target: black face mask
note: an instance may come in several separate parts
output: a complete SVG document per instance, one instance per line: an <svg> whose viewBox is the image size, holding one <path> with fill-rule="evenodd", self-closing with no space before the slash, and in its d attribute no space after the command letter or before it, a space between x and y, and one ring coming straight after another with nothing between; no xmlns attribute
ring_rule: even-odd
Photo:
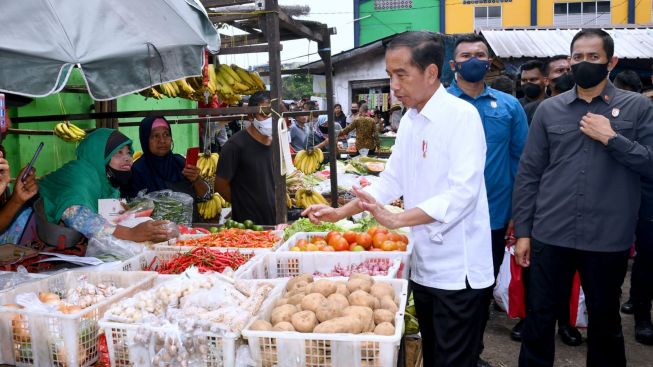
<svg viewBox="0 0 653 367"><path fill-rule="evenodd" d="M537 85L533 83L526 83L522 85L522 89L527 98L532 99L538 98L541 93L541 86Z"/></svg>
<svg viewBox="0 0 653 367"><path fill-rule="evenodd" d="M594 87L607 78L608 70L608 63L602 64L592 63L585 61L578 63L571 66L573 78L576 84L582 88L586 89Z"/></svg>
<svg viewBox="0 0 653 367"><path fill-rule="evenodd" d="M358 113L358 110L356 109L351 109L351 113L353 114Z"/></svg>
<svg viewBox="0 0 653 367"><path fill-rule="evenodd" d="M116 170L107 165L106 170L107 177L109 180L112 186L117 188L125 185L129 183L132 174L131 170L129 171L124 171Z"/></svg>
<svg viewBox="0 0 653 367"><path fill-rule="evenodd" d="M570 73L566 73L551 80L553 84L552 88L554 89L557 94L563 93L570 90L574 87L574 79Z"/></svg>
<svg viewBox="0 0 653 367"><path fill-rule="evenodd" d="M328 127L324 126L320 126L319 129L323 134L329 133L328 132Z"/></svg>

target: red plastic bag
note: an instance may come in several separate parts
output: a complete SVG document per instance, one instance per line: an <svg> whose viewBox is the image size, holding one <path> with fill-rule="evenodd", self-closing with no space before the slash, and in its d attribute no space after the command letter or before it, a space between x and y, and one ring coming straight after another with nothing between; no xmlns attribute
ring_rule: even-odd
<svg viewBox="0 0 653 367"><path fill-rule="evenodd" d="M522 319L526 317L526 311L525 298L526 300L525 289L523 279L523 269L521 266L517 265L514 259L514 254L511 254L509 262L510 264L510 275L511 275L508 292L508 300L509 300L507 312L510 318L520 318Z"/></svg>

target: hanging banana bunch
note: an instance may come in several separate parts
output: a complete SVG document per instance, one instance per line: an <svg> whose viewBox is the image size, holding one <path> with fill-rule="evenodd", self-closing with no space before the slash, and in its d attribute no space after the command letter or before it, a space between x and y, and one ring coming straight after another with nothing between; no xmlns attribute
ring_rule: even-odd
<svg viewBox="0 0 653 367"><path fill-rule="evenodd" d="M231 207L229 203L217 193L214 193L210 200L198 204L198 211L201 217L206 220L218 218L223 208Z"/></svg>
<svg viewBox="0 0 653 367"><path fill-rule="evenodd" d="M219 157L218 153L214 153L208 154L204 153L198 157L197 166L200 170L200 176L207 178L211 178L215 176L216 171Z"/></svg>
<svg viewBox="0 0 653 367"><path fill-rule="evenodd" d="M318 148L311 151L302 150L297 153L295 157L294 164L296 168L305 174L311 174L317 171L321 165L324 160L323 152Z"/></svg>
<svg viewBox="0 0 653 367"><path fill-rule="evenodd" d="M54 135L58 137L67 142L78 142L85 138L86 132L80 128L70 122L66 121L57 124L54 129Z"/></svg>
<svg viewBox="0 0 653 367"><path fill-rule="evenodd" d="M135 153L134 151L132 158L133 162L134 162L143 156L143 151L136 151Z"/></svg>
<svg viewBox="0 0 653 367"><path fill-rule="evenodd" d="M310 206L310 205L319 204L329 205L325 198L319 193L315 191L308 189L300 189L295 193L295 198L296 206L300 208L306 208Z"/></svg>

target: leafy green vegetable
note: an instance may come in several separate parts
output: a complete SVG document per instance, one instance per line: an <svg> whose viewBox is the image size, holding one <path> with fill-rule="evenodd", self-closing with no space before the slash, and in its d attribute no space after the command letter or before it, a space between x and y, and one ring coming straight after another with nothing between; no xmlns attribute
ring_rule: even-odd
<svg viewBox="0 0 653 367"><path fill-rule="evenodd" d="M326 232L334 230L339 231L344 231L341 227L336 224L327 222L323 222L317 225L310 222L310 220L306 218L301 218L296 221L290 226L284 229L284 237L286 240L296 233L301 232Z"/></svg>

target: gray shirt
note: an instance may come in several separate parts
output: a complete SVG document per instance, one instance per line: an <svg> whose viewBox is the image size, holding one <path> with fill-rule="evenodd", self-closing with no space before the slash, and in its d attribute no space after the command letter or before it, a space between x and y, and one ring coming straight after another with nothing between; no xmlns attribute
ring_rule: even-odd
<svg viewBox="0 0 653 367"><path fill-rule="evenodd" d="M306 124L302 127L296 122L289 128L290 140L290 144L293 149L297 152L306 148L305 144L306 138L308 134L308 124Z"/></svg>
<svg viewBox="0 0 653 367"><path fill-rule="evenodd" d="M602 94L588 103L578 98L575 88L541 103L534 115L516 179L513 197L513 215L516 237L532 237L542 242L558 246L590 251L611 252L625 250L632 244L640 201L640 180L642 176L653 178L653 105L644 97L638 94L617 89L609 81ZM617 137L610 140L607 146L587 136L579 130L581 118L588 112L602 115L609 119L613 130L618 133Z"/></svg>

